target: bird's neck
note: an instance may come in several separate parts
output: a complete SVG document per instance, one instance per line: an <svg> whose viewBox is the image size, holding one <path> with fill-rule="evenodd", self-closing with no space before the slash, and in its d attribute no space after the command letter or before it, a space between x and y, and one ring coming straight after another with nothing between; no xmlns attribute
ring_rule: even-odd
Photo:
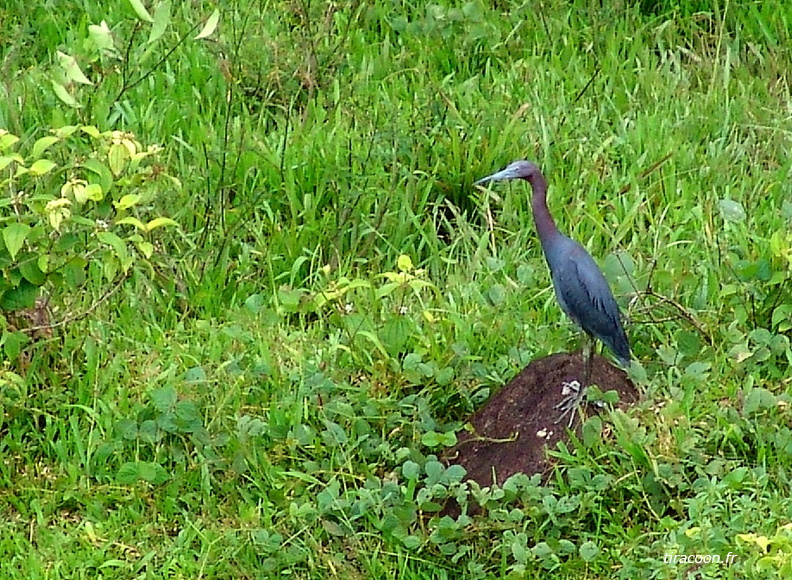
<svg viewBox="0 0 792 580"><path fill-rule="evenodd" d="M534 220L539 238L543 245L552 238L560 233L548 209L546 200L547 186L547 182L541 174L535 174L529 181L531 184L533 192L531 203Z"/></svg>

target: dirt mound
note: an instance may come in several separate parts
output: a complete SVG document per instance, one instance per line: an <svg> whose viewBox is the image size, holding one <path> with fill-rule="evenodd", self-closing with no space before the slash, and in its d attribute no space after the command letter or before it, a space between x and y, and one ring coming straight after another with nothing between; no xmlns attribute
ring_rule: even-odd
<svg viewBox="0 0 792 580"><path fill-rule="evenodd" d="M445 463L463 465L467 471L467 478L477 481L481 486L492 486L493 480L501 485L510 475L520 472L530 475L537 473L548 474L551 465L545 453L545 448L554 449L559 440L568 441L567 429L568 419L556 424L560 411L554 407L564 398L562 385L576 380L582 382L584 367L582 353L559 353L532 362L511 381L493 396L469 419L476 433L458 432L458 444L446 454ZM613 390L618 392L621 406L628 406L638 401L638 392L624 371L597 355L593 360L590 383L598 386L602 392ZM584 406L586 413L596 413L597 407L593 405ZM576 417L574 429L580 434L580 420Z"/></svg>

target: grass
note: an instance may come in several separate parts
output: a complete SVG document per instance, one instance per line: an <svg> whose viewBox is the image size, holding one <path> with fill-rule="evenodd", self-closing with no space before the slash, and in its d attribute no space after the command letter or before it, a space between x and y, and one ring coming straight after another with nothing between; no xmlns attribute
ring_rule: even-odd
<svg viewBox="0 0 792 580"><path fill-rule="evenodd" d="M11 42L2 47L0 125L30 143L63 123L84 123L133 132L142 143L165 146L163 166L184 183L180 193L157 200L157 210L183 226L158 234L155 270L138 270L90 315L29 348L26 360L6 359L0 380L0 570L6 578L270 578L541 578L776 578L790 562L790 448L790 206L789 9L783 2L694 2L596 5L588 2L414 4L402 2L332 4L249 0L220 7L221 23L209 41L193 40L215 5L176 2L164 37L148 44L149 25L138 21L130 3L13 2L0 13ZM555 451L560 465L549 483L517 477L497 489L480 489L435 459L471 413L533 358L575 347L575 333L557 307L533 229L525 185L513 184L484 195L469 184L518 157L538 160L551 183L549 204L560 226L597 256L631 322L628 328L647 399L632 411L589 424L582 441ZM59 50L75 56L95 87L70 87L82 108L65 106L51 90ZM83 39L103 19L113 31L119 55L101 57ZM449 496L486 507L482 514L453 520L436 516L437 505ZM665 554L738 554L734 564L668 564ZM767 555L743 533L774 539ZM96 303L103 292L89 284L83 300Z"/></svg>

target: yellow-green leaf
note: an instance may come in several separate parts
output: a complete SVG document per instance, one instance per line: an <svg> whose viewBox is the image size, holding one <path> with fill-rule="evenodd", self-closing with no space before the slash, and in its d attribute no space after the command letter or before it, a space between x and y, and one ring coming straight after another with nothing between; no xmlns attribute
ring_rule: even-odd
<svg viewBox="0 0 792 580"><path fill-rule="evenodd" d="M126 194L118 201L113 203L117 210L125 210L137 204L140 199L140 195L136 194Z"/></svg>
<svg viewBox="0 0 792 580"><path fill-rule="evenodd" d="M47 173L56 167L56 163L50 160L46 159L39 159L32 164L29 169L30 173L35 176L39 176Z"/></svg>
<svg viewBox="0 0 792 580"><path fill-rule="evenodd" d="M88 135L93 138L98 138L101 136L101 132L94 126L85 125L80 127L81 130Z"/></svg>
<svg viewBox="0 0 792 580"><path fill-rule="evenodd" d="M29 225L19 222L15 222L5 227L3 231L3 238L7 249L13 261L22 247L27 236L31 229Z"/></svg>
<svg viewBox="0 0 792 580"><path fill-rule="evenodd" d="M158 217L148 222L146 226L146 231L151 231L157 228L165 226L179 226L178 222L172 219L164 217Z"/></svg>
<svg viewBox="0 0 792 580"><path fill-rule="evenodd" d="M19 137L10 133L0 131L0 151L4 151L15 144L19 141Z"/></svg>
<svg viewBox="0 0 792 580"><path fill-rule="evenodd" d="M68 80L77 83L89 85L93 85L93 83L85 76L74 57L57 50L57 55L60 65L63 69Z"/></svg>
<svg viewBox="0 0 792 580"><path fill-rule="evenodd" d="M20 164L24 164L24 159L18 154L14 154L9 156L0 156L0 170L4 169L13 162Z"/></svg>
<svg viewBox="0 0 792 580"><path fill-rule="evenodd" d="M397 268L402 272L407 272L412 271L414 267L410 257L407 255L400 255L397 261Z"/></svg>
<svg viewBox="0 0 792 580"><path fill-rule="evenodd" d="M90 38L99 50L106 53L115 53L115 49L112 34L105 20L104 20L98 25L89 25L88 28Z"/></svg>
<svg viewBox="0 0 792 580"><path fill-rule="evenodd" d="M56 231L59 231L60 225L71 217L71 211L69 207L71 205L71 201L66 198L59 198L46 203L45 210L48 215L49 222Z"/></svg>
<svg viewBox="0 0 792 580"><path fill-rule="evenodd" d="M141 0L128 0L133 9L139 18L144 21L149 22L153 22L153 19L145 7Z"/></svg>
<svg viewBox="0 0 792 580"><path fill-rule="evenodd" d="M97 202L102 200L104 196L103 190L100 184L96 183L91 183L86 186L84 192L85 197L90 200Z"/></svg>
<svg viewBox="0 0 792 580"><path fill-rule="evenodd" d="M53 89L57 97L63 102L67 105L74 108L81 108L82 105L70 94L66 87L59 83L53 80L52 83Z"/></svg>
<svg viewBox="0 0 792 580"><path fill-rule="evenodd" d="M49 254L42 254L37 258L37 263L40 270L44 273L48 273L49 259Z"/></svg>
<svg viewBox="0 0 792 580"><path fill-rule="evenodd" d="M115 143L110 148L108 155L108 163L113 174L117 176L120 175L124 168L126 161L129 157L129 151L125 146L119 143Z"/></svg>
<svg viewBox="0 0 792 580"><path fill-rule="evenodd" d="M62 196L67 196L71 193L74 197L75 201L82 204L89 200L94 201L101 201L104 196L101 185L96 183L88 184L83 180L73 180L64 185L61 190Z"/></svg>
<svg viewBox="0 0 792 580"><path fill-rule="evenodd" d="M152 43L162 37L170 21L171 13L171 0L163 0L157 4L154 10L153 19L153 23L148 41L148 43Z"/></svg>
<svg viewBox="0 0 792 580"><path fill-rule="evenodd" d="M40 158L44 151L48 148L55 143L59 141L58 137L50 135L51 136L46 136L39 139L35 142L32 148L31 153L32 158L36 159Z"/></svg>
<svg viewBox="0 0 792 580"><path fill-rule="evenodd" d="M201 31L195 38L195 40L199 40L208 37L213 34L218 25L220 14L219 10L215 8L215 10L209 18Z"/></svg>
<svg viewBox="0 0 792 580"><path fill-rule="evenodd" d="M65 139L71 136L79 127L75 125L66 125L56 129L52 130L53 134L59 139Z"/></svg>
<svg viewBox="0 0 792 580"><path fill-rule="evenodd" d="M118 225L132 225L138 229L142 231L146 231L146 227L139 219L129 216L124 218L120 219L115 222Z"/></svg>
<svg viewBox="0 0 792 580"><path fill-rule="evenodd" d="M150 259L153 254L154 246L150 242L144 241L140 241L135 243L141 254L147 259Z"/></svg>

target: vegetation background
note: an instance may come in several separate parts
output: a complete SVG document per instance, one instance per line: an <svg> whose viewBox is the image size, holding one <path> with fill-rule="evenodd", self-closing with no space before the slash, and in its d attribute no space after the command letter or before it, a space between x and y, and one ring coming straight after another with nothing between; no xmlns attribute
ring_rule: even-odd
<svg viewBox="0 0 792 580"><path fill-rule="evenodd" d="M261 0L226 2L7 0L0 8L0 116L3 348L0 395L0 575L4 578L776 578L792 572L791 295L792 4L780 0L461 2ZM533 229L525 185L514 183L487 196L470 183L518 158L537 159L550 178L550 205L561 227L597 256L630 320L628 327L647 399L633 410L587 423L582 440L555 451L559 467L547 483L520 475L489 490L462 481L463 473L436 460L469 415L532 359L575 347L575 334L556 304ZM665 555L737 555L731 564L664 563ZM454 519L437 513L448 496L483 510Z"/></svg>

